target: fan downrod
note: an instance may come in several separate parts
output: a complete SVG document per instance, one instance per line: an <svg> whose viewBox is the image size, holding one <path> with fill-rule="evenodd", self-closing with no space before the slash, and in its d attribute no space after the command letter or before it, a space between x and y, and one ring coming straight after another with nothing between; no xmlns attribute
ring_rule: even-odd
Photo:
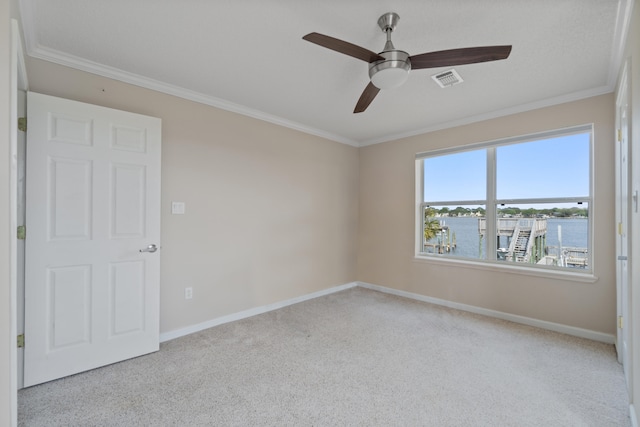
<svg viewBox="0 0 640 427"><path fill-rule="evenodd" d="M407 79L411 68L411 64L408 53L404 51L396 49L393 44L391 38L391 34L395 28L399 19L399 15L393 12L389 12L378 18L378 24L385 34L387 39L383 51L378 54L385 59L375 61L370 63L369 72L370 79L374 86L379 89L391 89L401 86Z"/></svg>

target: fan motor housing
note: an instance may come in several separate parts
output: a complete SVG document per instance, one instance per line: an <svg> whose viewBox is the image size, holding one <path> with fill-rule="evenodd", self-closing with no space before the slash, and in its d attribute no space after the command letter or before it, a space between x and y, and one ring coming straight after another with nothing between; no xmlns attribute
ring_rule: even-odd
<svg viewBox="0 0 640 427"><path fill-rule="evenodd" d="M405 82L411 69L411 64L408 53L400 50L389 50L378 53L386 59L370 63L369 72L369 76L373 84L380 89L389 89L398 87Z"/></svg>

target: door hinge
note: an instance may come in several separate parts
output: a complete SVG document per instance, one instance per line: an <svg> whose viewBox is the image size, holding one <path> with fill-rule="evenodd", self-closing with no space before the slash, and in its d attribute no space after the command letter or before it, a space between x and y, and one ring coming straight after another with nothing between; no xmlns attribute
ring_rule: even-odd
<svg viewBox="0 0 640 427"><path fill-rule="evenodd" d="M618 316L618 327L619 329L623 329L623 318L622 316Z"/></svg>
<svg viewBox="0 0 640 427"><path fill-rule="evenodd" d="M623 234L623 226L622 222L619 222L618 225L618 234L621 235Z"/></svg>
<svg viewBox="0 0 640 427"><path fill-rule="evenodd" d="M25 117L20 117L22 118L18 118L18 128L20 131L25 132L27 131L27 118Z"/></svg>
<svg viewBox="0 0 640 427"><path fill-rule="evenodd" d="M22 225L17 227L17 239L20 240L25 240L26 238L26 226Z"/></svg>
<svg viewBox="0 0 640 427"><path fill-rule="evenodd" d="M23 334L21 334L17 336L17 348L24 348L25 346L25 335Z"/></svg>

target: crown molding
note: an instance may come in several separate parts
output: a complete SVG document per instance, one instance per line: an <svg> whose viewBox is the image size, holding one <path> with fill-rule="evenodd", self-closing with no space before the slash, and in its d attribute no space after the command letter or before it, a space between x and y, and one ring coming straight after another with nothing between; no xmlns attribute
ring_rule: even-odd
<svg viewBox="0 0 640 427"><path fill-rule="evenodd" d="M269 114L221 99L155 80L66 54L55 50L38 46L33 48L28 41L27 46L29 56L134 85L236 113L326 139L355 147L362 147L401 139L422 134L496 118L578 100L613 92L614 86L605 86L547 99L468 117L406 132L387 135L372 139L357 141L332 133L300 124L274 115Z"/></svg>
<svg viewBox="0 0 640 427"><path fill-rule="evenodd" d="M401 139L427 133L492 119L587 98L613 92L615 88L621 66L624 60L625 45L635 0L619 0L608 75L606 85L599 87L494 111L404 132L384 135L372 139L356 140L320 129L308 126L219 98L176 86L70 55L40 45L34 32L32 4L27 0L19 0L26 51L29 56L156 91L253 118L354 147L362 147Z"/></svg>
<svg viewBox="0 0 640 427"><path fill-rule="evenodd" d="M550 98L529 103L517 106L472 116L457 120L445 122L431 126L397 134L391 134L378 138L360 142L360 147L398 140L414 136L432 132L461 126L529 111L584 99L613 92L615 88L607 86L603 86L598 88L581 91L557 97Z"/></svg>
<svg viewBox="0 0 640 427"><path fill-rule="evenodd" d="M595 88L533 102L510 108L498 110L453 121L445 122L428 127L402 133L392 134L360 142L360 147L393 141L422 134L469 124L556 105L614 92L622 65L624 61L624 53L635 0L619 0L610 61L607 82L605 86Z"/></svg>
<svg viewBox="0 0 640 427"><path fill-rule="evenodd" d="M205 95L201 93L131 73L112 67L63 53L59 51L33 44L32 40L27 45L28 55L32 57L119 81L181 98L253 118L347 145L358 147L358 142L342 136L311 127L216 97Z"/></svg>

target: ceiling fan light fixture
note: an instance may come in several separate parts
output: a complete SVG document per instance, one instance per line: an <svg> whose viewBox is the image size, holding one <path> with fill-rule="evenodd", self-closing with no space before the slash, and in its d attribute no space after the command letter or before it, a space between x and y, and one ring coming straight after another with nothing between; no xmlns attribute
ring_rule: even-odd
<svg viewBox="0 0 640 427"><path fill-rule="evenodd" d="M378 71L371 76L371 81L377 88L382 89L393 89L399 87L407 81L409 75L408 70L401 68L387 68Z"/></svg>
<svg viewBox="0 0 640 427"><path fill-rule="evenodd" d="M377 61L371 64L369 71L369 75L372 83L379 89L391 89L399 87L407 81L411 67L411 63L409 59L409 55L405 52L396 50L385 51L380 53L386 60Z"/></svg>

